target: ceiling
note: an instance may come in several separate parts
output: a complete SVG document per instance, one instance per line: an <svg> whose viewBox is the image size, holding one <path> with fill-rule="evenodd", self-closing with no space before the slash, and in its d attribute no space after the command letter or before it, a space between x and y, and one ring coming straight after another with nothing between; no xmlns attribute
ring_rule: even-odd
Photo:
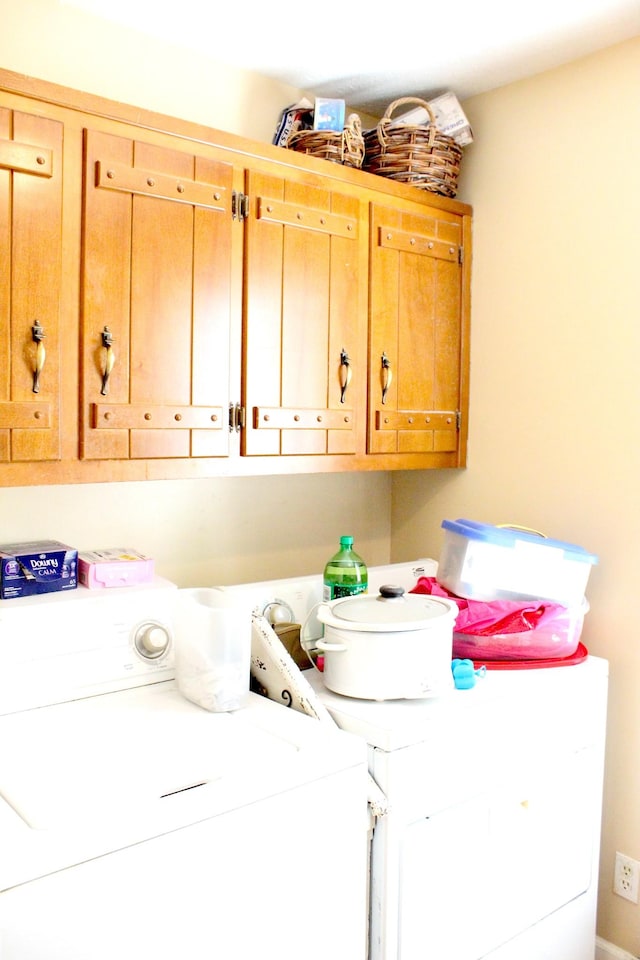
<svg viewBox="0 0 640 960"><path fill-rule="evenodd" d="M445 10L432 0L366 9L354 0L326 0L311 7L292 0L272 0L247 8L202 0L81 0L61 0L70 5L208 56L215 60L255 71L317 95L345 99L350 107L378 116L392 100L406 95L426 98L451 89L462 99L532 75L640 34L640 0L539 0L534 4L509 4L501 0L459 0Z"/></svg>

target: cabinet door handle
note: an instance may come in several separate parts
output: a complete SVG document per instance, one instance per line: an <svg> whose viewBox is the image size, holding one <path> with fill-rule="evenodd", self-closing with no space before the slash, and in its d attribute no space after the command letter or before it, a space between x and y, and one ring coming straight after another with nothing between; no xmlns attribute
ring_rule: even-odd
<svg viewBox="0 0 640 960"><path fill-rule="evenodd" d="M350 365L350 359L345 349L343 348L340 354L340 366L339 370L340 388L340 402L344 404L346 396L346 392L352 377L352 371Z"/></svg>
<svg viewBox="0 0 640 960"><path fill-rule="evenodd" d="M385 404L388 391L392 381L391 363L385 352L383 352L381 358L381 381L382 391L381 400L382 404Z"/></svg>
<svg viewBox="0 0 640 960"><path fill-rule="evenodd" d="M108 327L105 326L101 335L103 348L105 352L102 376L101 396L107 396L109 387L109 379L115 363L115 354L113 350L113 337Z"/></svg>
<svg viewBox="0 0 640 960"><path fill-rule="evenodd" d="M40 322L36 319L32 327L32 341L37 344L36 348L33 372L33 379L32 392L36 394L40 392L40 376L45 363L46 353L43 341L46 336Z"/></svg>

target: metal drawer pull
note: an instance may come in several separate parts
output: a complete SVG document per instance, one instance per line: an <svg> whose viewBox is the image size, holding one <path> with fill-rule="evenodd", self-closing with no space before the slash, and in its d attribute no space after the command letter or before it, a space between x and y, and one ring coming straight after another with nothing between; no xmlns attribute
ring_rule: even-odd
<svg viewBox="0 0 640 960"><path fill-rule="evenodd" d="M347 389L351 380L352 374L349 357L345 349L343 348L340 355L340 368L339 372L341 393L340 394L340 402L344 404Z"/></svg>
<svg viewBox="0 0 640 960"><path fill-rule="evenodd" d="M105 351L104 364L102 378L101 395L107 396L109 387L109 379L115 363L115 355L113 349L113 337L108 327L106 325L101 333L102 345Z"/></svg>
<svg viewBox="0 0 640 960"><path fill-rule="evenodd" d="M46 353L43 341L45 337L45 333L38 319L36 319L32 327L32 341L37 344L35 355L32 392L36 394L40 392L40 377L46 358Z"/></svg>
<svg viewBox="0 0 640 960"><path fill-rule="evenodd" d="M381 376L382 394L381 401L385 405L387 393L392 381L391 362L384 351L381 357Z"/></svg>

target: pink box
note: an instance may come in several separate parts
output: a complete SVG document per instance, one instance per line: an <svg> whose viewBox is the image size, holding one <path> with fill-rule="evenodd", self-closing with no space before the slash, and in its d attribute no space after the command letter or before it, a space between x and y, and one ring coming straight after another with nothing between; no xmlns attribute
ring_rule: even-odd
<svg viewBox="0 0 640 960"><path fill-rule="evenodd" d="M146 583L152 580L154 575L154 560L134 550L125 548L110 548L102 550L85 551L78 553L78 574L79 582L86 587L94 589L131 586Z"/></svg>

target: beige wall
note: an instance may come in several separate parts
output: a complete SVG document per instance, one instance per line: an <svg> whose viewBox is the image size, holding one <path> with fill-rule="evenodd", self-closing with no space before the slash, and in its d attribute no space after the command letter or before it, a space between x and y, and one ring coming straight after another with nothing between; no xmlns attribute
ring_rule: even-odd
<svg viewBox="0 0 640 960"><path fill-rule="evenodd" d="M385 474L325 475L120 483L0 489L0 511L2 518L2 543L52 537L85 549L121 546L141 550L155 558L157 572L182 586L240 582L318 573L328 557L336 551L341 533L353 533L359 551L371 564L388 562L390 537L390 480Z"/></svg>
<svg viewBox="0 0 640 960"><path fill-rule="evenodd" d="M248 71L223 65L202 53L191 51L119 26L116 22L87 14L62 0L6 0L2 5L0 25L0 63L3 68L184 119L257 140L271 142L281 109L304 96L304 91ZM224 43L242 43L243 25L239 16L236 36L211 37L211 50ZM374 119L361 112L363 125L372 125ZM180 15L179 0L176 4L176 16Z"/></svg>
<svg viewBox="0 0 640 960"><path fill-rule="evenodd" d="M373 564L439 553L441 518L467 516L491 522L520 522L583 545L601 556L588 588L591 605L583 637L592 652L609 658L612 676L599 933L634 954L640 952L638 908L610 894L615 849L640 859L640 698L638 692L640 645L629 608L635 598L640 519L637 490L640 462L636 418L640 405L639 376L640 131L637 122L637 91L640 87L640 40L466 102L477 140L465 155L460 197L475 205L470 450L467 471L396 475L376 474L121 484L0 490L3 540L52 536L86 547L130 545L155 555L160 572L181 584L226 582L317 571L342 532L353 532L363 555ZM95 21L53 0L23 0L2 11L0 66L16 71L268 141L280 110L301 93L246 72L232 70Z"/></svg>
<svg viewBox="0 0 640 960"><path fill-rule="evenodd" d="M468 470L453 474L403 474L393 478L392 553L395 560L440 552L442 519L462 516L493 523L520 523L581 545L600 556L587 590L592 609L585 620L584 640L591 651L610 660L611 682L599 925L599 935L636 955L640 953L640 908L611 894L613 861L616 849L640 860L640 643L635 605L638 595L640 524L640 268L640 130L638 104L640 85L640 38L571 64L465 102L477 139L465 155L460 196L474 205L474 258L472 288L471 408Z"/></svg>
<svg viewBox="0 0 640 960"><path fill-rule="evenodd" d="M337 475L88 485L45 488L0 489L3 542L52 536L83 548L130 545L155 557L158 571L182 585L244 581L316 573L335 550L341 533L353 533L359 550L371 564L388 562L390 547L390 478L382 472L352 476ZM246 72L223 68L209 61L94 19L54 0L25 0L4 5L0 35L0 67L269 142L282 108L300 97L301 92Z"/></svg>
<svg viewBox="0 0 640 960"><path fill-rule="evenodd" d="M59 0L7 0L2 6L0 37L0 62L3 68L192 121L244 136L270 142L282 107L300 99L301 91L249 72L222 66L198 53L189 52L156 39L145 38L133 30L126 30L111 22L86 14ZM179 1L175 7L179 16Z"/></svg>

